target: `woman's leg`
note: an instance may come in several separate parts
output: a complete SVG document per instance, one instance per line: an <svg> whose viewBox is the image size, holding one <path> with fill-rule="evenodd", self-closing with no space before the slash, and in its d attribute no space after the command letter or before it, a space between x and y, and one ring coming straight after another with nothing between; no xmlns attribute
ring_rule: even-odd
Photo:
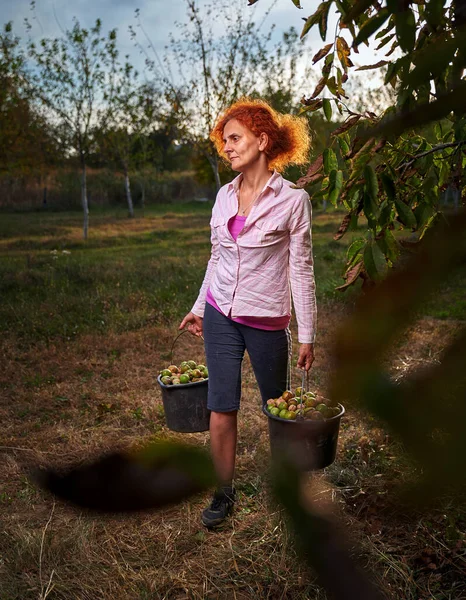
<svg viewBox="0 0 466 600"><path fill-rule="evenodd" d="M209 372L208 401L208 407L211 412L210 422L211 450L214 463L220 482L230 486L234 476L237 432L237 412L240 406L241 388L241 369L245 348L244 339L236 324L208 304L205 311L203 326L207 365Z"/></svg>
<svg viewBox="0 0 466 600"><path fill-rule="evenodd" d="M235 491L233 485L235 466L237 431L237 413L240 404L241 390L241 368L245 347L244 340L236 325L210 305L206 305L203 327L207 365L209 372L208 407L211 411L210 422L210 436L211 454L220 485L214 494L212 501L202 514L202 521L205 526L212 528L221 524L231 511L235 501Z"/></svg>
<svg viewBox="0 0 466 600"><path fill-rule="evenodd" d="M222 486L231 486L234 478L236 450L237 432L237 411L227 412L222 413L213 411L210 417L210 441L211 453L217 475Z"/></svg>
<svg viewBox="0 0 466 600"><path fill-rule="evenodd" d="M291 338L287 330L269 331L243 326L242 331L245 340L246 346L261 394L263 404L270 398L276 398L286 389L287 379L287 371Z"/></svg>

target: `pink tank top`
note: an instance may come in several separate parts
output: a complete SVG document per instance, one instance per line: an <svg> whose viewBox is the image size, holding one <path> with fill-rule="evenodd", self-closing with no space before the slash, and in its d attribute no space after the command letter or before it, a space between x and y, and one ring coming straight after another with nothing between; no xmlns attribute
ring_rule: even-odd
<svg viewBox="0 0 466 600"><path fill-rule="evenodd" d="M255 317L241 316L231 320L250 327L266 330L278 330L285 329L290 324L290 316L286 315L282 317ZM243 228L247 218L248 217L237 215L230 219L228 225L230 233L235 241ZM212 295L209 287L206 297L206 302L223 314ZM232 318L229 314L228 318Z"/></svg>

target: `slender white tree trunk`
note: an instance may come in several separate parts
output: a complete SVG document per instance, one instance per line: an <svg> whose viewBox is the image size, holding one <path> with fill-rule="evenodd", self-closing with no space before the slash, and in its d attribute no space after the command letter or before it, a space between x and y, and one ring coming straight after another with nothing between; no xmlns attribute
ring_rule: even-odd
<svg viewBox="0 0 466 600"><path fill-rule="evenodd" d="M132 198L131 193L130 181L129 177L128 170L125 165L124 171L125 181L125 188L128 207L128 213L130 218L134 218L134 210Z"/></svg>
<svg viewBox="0 0 466 600"><path fill-rule="evenodd" d="M217 192L221 187L221 182L219 172L218 159L216 155L212 156L206 154L206 156L213 171L216 185Z"/></svg>
<svg viewBox="0 0 466 600"><path fill-rule="evenodd" d="M82 167L81 182L81 196L83 211L84 218L83 223L83 237L86 241L88 237L89 217L89 211L87 193L86 165L83 159L81 162Z"/></svg>

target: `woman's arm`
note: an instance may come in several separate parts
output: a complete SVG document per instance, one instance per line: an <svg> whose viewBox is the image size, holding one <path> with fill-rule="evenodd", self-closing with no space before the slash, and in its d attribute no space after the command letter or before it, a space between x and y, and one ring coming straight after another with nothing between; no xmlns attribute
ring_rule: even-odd
<svg viewBox="0 0 466 600"><path fill-rule="evenodd" d="M219 240L218 240L216 228L211 227L211 255L206 270L204 278L198 297L191 310L192 313L197 316L203 318L205 307L207 291L208 291L211 281L219 260Z"/></svg>
<svg viewBox="0 0 466 600"><path fill-rule="evenodd" d="M298 326L298 340L301 344L298 361L298 367L308 370L314 359L314 343L316 328L316 310L315 287L312 250L311 227L311 207L308 194L304 191L293 207L290 223L290 242L289 263L290 281L293 300Z"/></svg>

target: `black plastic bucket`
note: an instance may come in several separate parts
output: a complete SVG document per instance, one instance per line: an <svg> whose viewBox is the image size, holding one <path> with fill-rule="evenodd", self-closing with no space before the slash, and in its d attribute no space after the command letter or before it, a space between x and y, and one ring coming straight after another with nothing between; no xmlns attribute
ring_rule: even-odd
<svg viewBox="0 0 466 600"><path fill-rule="evenodd" d="M337 415L328 419L316 421L310 420L287 420L270 414L265 405L262 410L268 418L270 446L272 457L278 458L286 454L297 468L303 471L308 471L322 469L333 463L335 459L341 418L346 410L340 405L341 412Z"/></svg>
<svg viewBox="0 0 466 600"><path fill-rule="evenodd" d="M207 431L209 429L210 413L207 408L208 380L199 381L186 384L170 385L164 385L161 381L161 377L159 374L157 380L161 388L162 398L166 421L168 428L174 431L184 433L190 433Z"/></svg>

